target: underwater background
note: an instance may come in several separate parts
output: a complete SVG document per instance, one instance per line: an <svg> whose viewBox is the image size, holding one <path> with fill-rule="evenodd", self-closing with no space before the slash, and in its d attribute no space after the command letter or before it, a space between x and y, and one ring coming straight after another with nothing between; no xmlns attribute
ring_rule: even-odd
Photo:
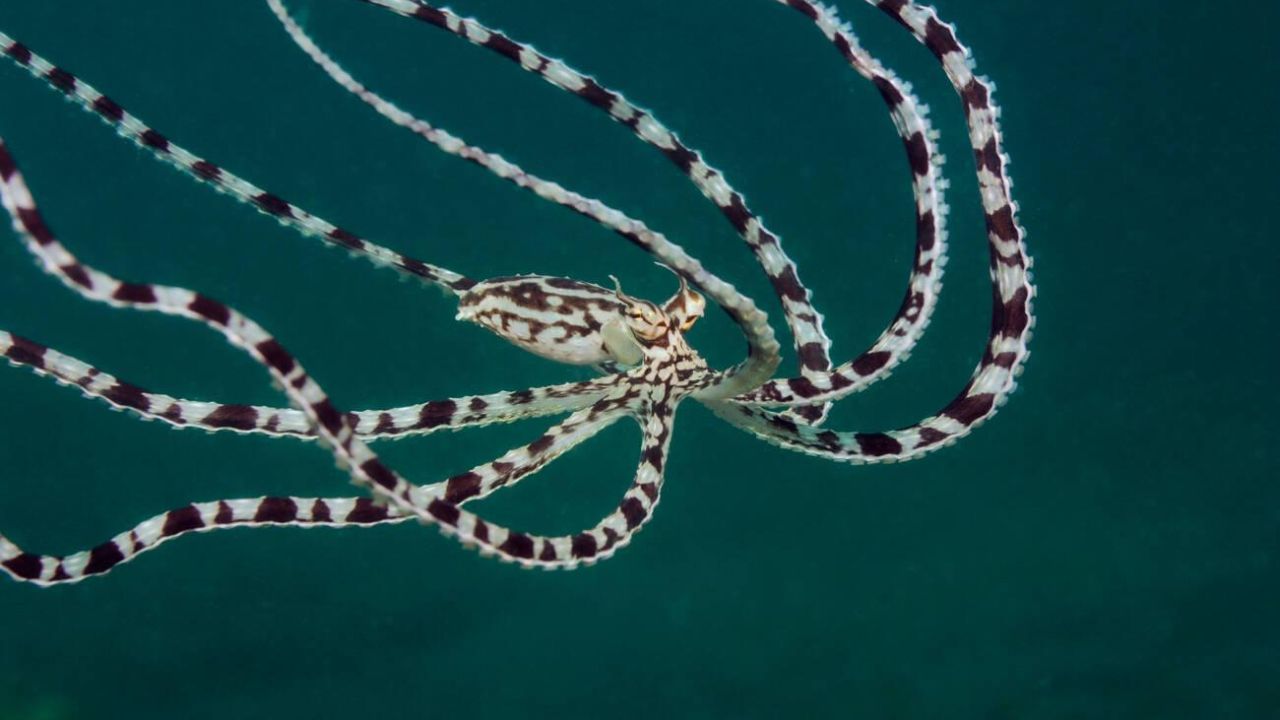
<svg viewBox="0 0 1280 720"><path fill-rule="evenodd" d="M1007 408L959 445L903 465L848 467L759 443L688 402L678 415L663 500L652 523L611 561L567 573L528 572L478 556L426 527L231 530L182 538L103 577L53 590L0 581L0 718L511 717L1264 718L1280 716L1280 488L1277 477L1276 181L1278 92L1274 4L942 2L940 9L994 80L1039 292L1031 362ZM616 273L633 296L667 298L674 278L617 236L395 129L335 85L294 47L261 2L0 3L0 28L105 92L180 144L369 239L477 278L532 272L599 282ZM825 316L838 362L865 349L896 311L912 258L911 177L882 101L803 17L773 2L736 0L594 2L458 0L454 7L570 63L649 109L722 171L782 238ZM452 300L295 233L173 172L6 61L0 69L0 127L55 232L87 262L127 279L190 286L232 304L272 329L345 409L379 407L584 378L588 371L536 359L475 326L455 323ZM784 331L776 298L733 230L668 161L595 110L498 57L438 31L353 1L291 1L306 28L358 78L433 123L649 223L755 298ZM66 553L90 547L156 513L196 500L276 494L356 494L325 450L301 442L175 430L137 420L17 368L0 371L0 531L34 552ZM943 407L965 383L984 346L990 310L984 231L960 104L931 55L888 18L857 1L839 2L865 46L914 84L941 132L951 186L951 259L937 315L914 356L887 381L837 406L831 428L873 430L907 425ZM0 327L56 348L152 390L197 399L282 405L261 368L194 323L87 303L41 272L12 236L0 244ZM631 479L639 432L621 422L537 476L477 506L490 518L531 532L574 533L610 511ZM418 482L447 477L536 436L547 420L375 444L396 469ZM738 361L743 343L722 313L710 313L690 341L718 366Z"/></svg>

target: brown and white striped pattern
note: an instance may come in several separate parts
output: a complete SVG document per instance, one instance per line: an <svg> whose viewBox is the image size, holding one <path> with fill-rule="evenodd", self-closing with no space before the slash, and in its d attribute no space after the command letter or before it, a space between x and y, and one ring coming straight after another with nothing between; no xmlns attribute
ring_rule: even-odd
<svg viewBox="0 0 1280 720"><path fill-rule="evenodd" d="M903 82L860 47L848 26L837 19L833 10L820 5L796 4L813 10L809 15L853 68L878 86L903 140L914 179L913 186L917 201L917 241L915 262L906 295L896 317L871 348L832 371L828 340L822 330L821 318L775 234L768 230L724 177L646 110L640 109L615 90L478 22L416 0L366 0L400 14L421 19L511 59L555 85L589 101L669 157L735 226L768 274L793 333L801 365L800 378L772 381L743 400L769 402L793 386L804 391L824 391L828 401L859 391L882 378L907 357L927 325L937 297L945 256L945 207L938 171L941 162L925 111ZM542 182L505 160L491 164L486 153L430 126L367 89L318 47L286 12L281 0L267 1L294 41L336 81L396 124L409 128L448 152L460 155L537 192ZM545 198L568 205L605 224L618 212L573 194L538 192ZM828 404L795 407L794 419L817 424L824 418Z"/></svg>
<svg viewBox="0 0 1280 720"><path fill-rule="evenodd" d="M567 364L596 365L613 360L602 332L607 325L623 323L623 304L613 292L597 285L564 278L537 276L513 276L482 281L460 296L457 319L476 322L533 354Z"/></svg>
<svg viewBox="0 0 1280 720"><path fill-rule="evenodd" d="M91 576L103 574L172 539L188 533L222 529L289 525L297 527L357 527L404 522L415 517L371 498L329 498L265 497L244 499L230 499L187 505L151 518L89 550L61 556L28 553L0 534L0 570L19 580L44 586L77 582ZM620 412L606 414L581 413L544 433L532 442L509 452L502 457L440 483L416 488L419 495L425 498L443 497L458 504L483 498L501 487L516 484L621 417Z"/></svg>
<svg viewBox="0 0 1280 720"><path fill-rule="evenodd" d="M117 132L198 180L205 181L277 218L280 222L399 269L458 294L472 286L475 281L453 272L400 254L364 240L309 213L191 153L147 125L106 96L62 68L57 67L13 39L0 32L0 50L18 64L115 128ZM615 230L659 259L719 303L747 335L749 352L747 360L717 378L718 394L726 396L737 395L759 386L769 378L780 362L777 342L765 313L732 286L705 270L701 263L666 238L629 225L626 218L617 218ZM555 192L549 186L544 191Z"/></svg>
<svg viewBox="0 0 1280 720"><path fill-rule="evenodd" d="M461 18L448 9L438 9L424 3L405 0L387 2L365 0L404 16L422 20L494 51L602 109L676 162L707 196L715 200L761 258L768 257L780 264L774 284L788 289L783 302L790 323L815 339L824 357L829 342L821 330L821 317L809 302L808 292L795 278L795 267L782 251L776 237L759 225L759 220L744 207L742 196L727 185L720 173L703 163L697 153L687 148L649 113L629 103L625 98L575 70L469 18ZM612 229L655 256L704 291L742 325L740 305L745 298L714 276L690 274L681 255L668 255L679 247L618 210L530 174L506 159L470 145L412 115L366 88L319 48L296 23L279 0L267 1L295 42L337 82L393 122L411 130L448 153L460 156L553 202L560 203ZM725 374L726 381L733 380L720 394L739 394L759 376L755 372L746 377L736 370ZM764 361L755 362L761 344L748 333L753 368L763 368ZM792 306L806 308L801 314L793 313ZM750 232L746 229L749 222L756 223Z"/></svg>
<svg viewBox="0 0 1280 720"><path fill-rule="evenodd" d="M909 460L953 443L994 414L1016 388L1016 380L1029 354L1028 345L1033 327L1031 267L1007 174L1008 157L1002 150L997 108L992 97L991 82L974 74L971 52L958 41L953 27L940 21L934 10L902 0L871 1L909 30L937 57L962 100L974 151L987 229L993 294L993 318L986 351L965 388L937 414L907 428L886 432L864 433L825 431L799 427L781 415L745 406L715 405L715 412L773 444L826 458L854 462L879 462ZM793 391L774 400L785 402L802 402L812 397ZM805 4L808 0L788 0L794 8Z"/></svg>
<svg viewBox="0 0 1280 720"><path fill-rule="evenodd" d="M481 47L489 49L538 75L551 84L585 100L631 130L641 140L659 150L682 170L707 198L713 201L744 239L765 269L782 303L785 316L795 335L803 374L826 371L830 366L829 340L823 331L821 315L813 308L809 291L800 282L794 264L782 249L779 240L746 205L743 196L729 185L721 172L706 163L699 152L688 147L652 114L629 101L624 96L565 64L472 19L459 16L446 8L438 8L419 0L365 0L370 3L445 30ZM801 415L811 421L818 421L825 414L822 408L800 409ZM300 31L290 28L291 35L301 44ZM280 0L267 0L275 8L281 8Z"/></svg>
<svg viewBox="0 0 1280 720"><path fill-rule="evenodd" d="M223 527L278 525L350 527L416 518L485 553L529 567L567 568L609 557L649 520L658 501L676 405L691 394L730 422L782 447L838 460L865 462L908 460L955 441L992 415L1006 400L1025 361L1032 323L1029 263L1012 199L990 83L973 75L969 52L932 10L903 0L869 0L913 32L938 58L963 99L977 162L991 252L994 314L987 351L966 388L939 413L908 428L885 432L838 432L809 426L821 413L794 416L762 411L753 403L811 407L864 387L905 357L927 324L945 251L944 214L934 141L922 109L892 74L862 50L832 9L809 0L779 0L810 18L855 68L877 85L889 106L911 159L917 202L917 263L900 316L871 351L830 372L819 315L801 316L810 306L807 290L791 306L777 280L807 375L757 388L777 365L777 343L757 307L673 244L615 211L506 166L520 184L589 215L608 218L610 225L708 293L736 319L752 345L748 360L728 373L713 373L685 341L677 323L663 314L659 334L642 340L639 366L600 381L449 400L366 414L339 412L293 357L256 323L214 300L181 288L123 282L79 262L49 231L2 140L0 144L0 194L17 230L46 269L84 297L116 306L155 310L208 324L263 365L301 411L196 403L150 393L34 343L0 331L0 355L121 408L179 425L320 438L359 483L381 500L346 498L258 498L194 504L161 514L91 550L61 558L29 554L0 535L0 569L18 579L43 584L69 583L108 570L178 535ZM635 417L644 433L636 479L615 510L586 532L543 538L494 525L459 507L529 476L624 415ZM500 53L600 107L673 158L739 227L767 272L800 281L776 242L717 173L647 114L587 77L466 19L412 0L365 0L422 19ZM463 474L432 485L414 486L385 466L361 439L571 411L572 415L534 440ZM211 178L196 167L201 161L151 130L92 89L0 34L3 52L154 153L296 227L327 236L323 222L285 203L285 210L252 186L220 170ZM476 312L491 304L507 321L492 329L512 339L521 335L508 321L540 320L555 298L564 304L587 284L538 277L536 298L502 296L505 281L485 285L424 265L441 282L463 297L473 289ZM532 335L527 348L537 353L563 341L562 334ZM601 331L582 316L569 323L594 342ZM805 360L805 338L820 345L823 369ZM468 157L501 175L501 158L484 154ZM463 157L449 135L432 141ZM661 312L659 306L628 298L619 291L616 298ZM268 0L287 25L292 23L277 0ZM303 47L310 42L295 25L290 32ZM671 149L683 148L687 168Z"/></svg>
<svg viewBox="0 0 1280 720"><path fill-rule="evenodd" d="M175 427L307 439L314 439L316 435L304 412L295 409L189 400L149 391L67 355L24 338L0 330L0 355L14 366L24 366L60 384L79 389L87 397L101 399L114 408L130 412L143 419L160 421ZM612 377L579 382L438 400L382 410L366 410L347 413L346 421L364 440L395 439L445 430L453 430L570 412L593 403L618 381Z"/></svg>
<svg viewBox="0 0 1280 720"><path fill-rule="evenodd" d="M388 468L353 434L342 413L335 408L324 392L287 351L257 323L217 301L184 288L125 282L82 263L57 240L43 219L24 180L4 143L0 139L0 199L27 247L47 271L83 297L117 307L130 307L161 312L200 322L222 333L229 343L243 350L264 367L289 397L303 409L320 437L331 449L338 460L350 468L353 479L362 484L377 488L403 481ZM16 562L11 542L0 547L0 563Z"/></svg>
<svg viewBox="0 0 1280 720"><path fill-rule="evenodd" d="M62 556L36 554L24 550L0 534L0 570L16 580L43 586L74 583L93 576L104 574L168 541L189 533L241 527L291 526L298 527L355 527L402 522L413 516L398 515L386 505L367 498L259 497L190 504L158 515L90 549Z"/></svg>
<svg viewBox="0 0 1280 720"><path fill-rule="evenodd" d="M295 43L336 82L392 122L413 132L445 152L462 158L547 200L564 206L603 225L656 257L691 283L703 290L730 315L748 337L749 355L746 365L725 373L719 394L727 396L740 393L765 381L778 363L776 342L770 328L759 326L766 318L751 301L725 282L708 272L679 246L639 221L593 198L587 197L531 173L503 157L467 143L456 136L414 116L366 87L319 47L290 15L281 0L268 0L268 4ZM486 47L517 48L516 53L538 53L468 19L472 34L486 33L492 44L477 43ZM473 37L454 29L464 27L451 11L430 9L459 21L451 26L447 22L442 26L476 43ZM401 3L387 8L402 15L416 17L413 3ZM562 63L556 61L556 71L578 74ZM498 50L506 57L511 57L510 51ZM548 60L543 69L552 67Z"/></svg>
<svg viewBox="0 0 1280 720"><path fill-rule="evenodd" d="M394 267L412 276L456 293L470 286L470 280L456 273L401 254L363 239L262 189L204 158L196 155L149 126L116 102L64 69L56 66L4 33L0 33L0 52L78 105L101 119L125 138L196 180L207 183L306 235L318 237L329 243L365 257L378 264Z"/></svg>
<svg viewBox="0 0 1280 720"><path fill-rule="evenodd" d="M559 537L541 537L514 531L488 522L433 493L424 494L384 464L356 435L322 389L272 336L252 320L213 299L182 288L124 282L82 263L57 240L44 221L6 146L0 139L0 198L13 219L14 227L46 270L85 298L115 306L152 310L198 321L222 333L229 343L240 348L265 367L292 401L304 409L318 436L358 483L389 503L397 512L437 526L445 533L482 552L529 567L563 568L606 557L617 551L649 516L632 493L654 485L650 468L663 465L656 452L646 450L636 482L617 510L584 534ZM692 353L679 338L668 347L655 348L658 361L627 374L633 381L620 393L616 391L589 410L584 422L601 420L623 408L637 413L641 403L655 396L667 397L674 387L704 387L713 375L690 373L681 381L672 375L686 359L670 356L672 347ZM6 539L0 542L0 564L13 574L36 568L25 552ZM47 561L38 561L42 577ZM643 426L649 431L648 413Z"/></svg>
<svg viewBox="0 0 1280 720"><path fill-rule="evenodd" d="M239 527L291 526L304 527L350 527L402 522L414 516L365 498L322 498L268 497L195 503L158 515L89 550L62 556L30 554L0 535L0 569L17 579L45 586L75 582L107 572L166 541L188 533ZM481 551L520 561L525 548L539 548L536 558L527 558L527 566L569 567L606 558L625 545L651 515L656 503L671 429L672 407L669 401L647 399L639 404L644 431L638 475L616 510L591 529L573 536L544 538L508 531L475 518L474 531L485 535L507 533L501 547L480 546ZM641 393L633 387L576 414L533 441L447 481L414 489L415 501L428 505L440 499L459 506L518 482L617 420ZM664 390L655 397L671 398Z"/></svg>
<svg viewBox="0 0 1280 720"><path fill-rule="evenodd" d="M850 66L876 86L887 106L903 142L911 168L916 202L916 242L913 268L902 304L889 326L869 349L827 372L771 381L757 390L735 399L738 403L771 405L836 400L861 390L889 375L893 368L907 359L929 323L940 291L947 246L946 221L949 209L942 197L946 183L941 177L942 158L935 144L937 134L927 122L927 108L915 98L909 86L862 48L848 24L838 18L834 7L806 0L777 0L810 18Z"/></svg>

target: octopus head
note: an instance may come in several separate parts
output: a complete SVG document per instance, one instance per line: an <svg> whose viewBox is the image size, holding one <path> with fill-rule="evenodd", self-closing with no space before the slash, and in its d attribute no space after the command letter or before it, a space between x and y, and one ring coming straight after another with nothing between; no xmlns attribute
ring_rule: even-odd
<svg viewBox="0 0 1280 720"><path fill-rule="evenodd" d="M705 312L706 302L703 296L689 287L685 278L680 276L680 287L676 294L664 304L663 309L666 314L682 333L687 332Z"/></svg>

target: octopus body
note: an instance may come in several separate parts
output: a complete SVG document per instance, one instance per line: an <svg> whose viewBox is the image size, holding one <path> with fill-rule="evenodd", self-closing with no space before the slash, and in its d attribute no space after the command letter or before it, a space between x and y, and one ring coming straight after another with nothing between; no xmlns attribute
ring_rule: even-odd
<svg viewBox="0 0 1280 720"><path fill-rule="evenodd" d="M16 580L47 586L101 575L177 536L220 528L274 526L363 526L412 520L432 525L466 545L526 567L572 568L611 557L651 519L662 492L675 412L686 398L703 403L728 423L779 447L838 461L861 463L913 460L958 440L995 413L1017 386L1033 326L1031 268L1013 199L991 83L975 73L971 53L931 8L906 0L868 0L922 43L939 62L965 110L985 219L994 310L984 354L967 383L936 412L906 427L868 432L825 428L830 405L884 378L915 348L936 305L947 248L947 212L936 133L910 87L866 51L832 7L810 0L776 0L812 23L844 62L877 88L903 144L915 200L916 250L902 305L868 348L837 365L811 294L778 239L716 168L647 111L603 83L498 31L423 0L365 0L367 5L425 24L492 52L587 103L666 157L723 215L759 263L781 304L799 366L797 376L775 378L782 348L767 317L752 301L668 238L626 213L543 178L420 119L368 88L317 45L279 0L266 1L290 39L339 85L383 117L438 148L606 227L678 275L679 289L660 304L582 280L521 274L481 281L382 246L273 194L173 140L73 74L0 32L0 54L161 161L305 234L447 291L458 301L457 318L478 324L524 350L556 362L600 369L590 380L351 412L340 410L295 356L253 319L204 294L185 288L121 279L83 262L50 230L8 146L0 139L0 197L19 238L41 266L77 295L116 307L160 312L204 324L258 362L287 397L289 408L195 401L148 390L34 341L0 330L0 356L132 414L180 427L319 441L366 493L355 497L258 497L195 502L156 515L88 550L64 556L33 553L0 535L0 569ZM569 535L542 536L500 526L467 509L467 504L524 479L623 417L638 422L642 436L635 478L614 510L590 527ZM414 484L387 465L370 446L378 440L553 415L567 416L532 440L463 473L432 483ZM747 339L747 355L732 368L712 369L685 337L710 303L723 309Z"/></svg>

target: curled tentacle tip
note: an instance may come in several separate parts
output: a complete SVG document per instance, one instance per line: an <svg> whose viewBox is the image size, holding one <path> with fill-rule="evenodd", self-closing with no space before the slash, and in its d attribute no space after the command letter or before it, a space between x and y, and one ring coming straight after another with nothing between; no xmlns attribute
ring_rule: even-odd
<svg viewBox="0 0 1280 720"><path fill-rule="evenodd" d="M654 264L667 270L673 274L676 275L679 280L682 292L688 289L688 282L686 277L680 271L668 264L660 261L655 261Z"/></svg>

